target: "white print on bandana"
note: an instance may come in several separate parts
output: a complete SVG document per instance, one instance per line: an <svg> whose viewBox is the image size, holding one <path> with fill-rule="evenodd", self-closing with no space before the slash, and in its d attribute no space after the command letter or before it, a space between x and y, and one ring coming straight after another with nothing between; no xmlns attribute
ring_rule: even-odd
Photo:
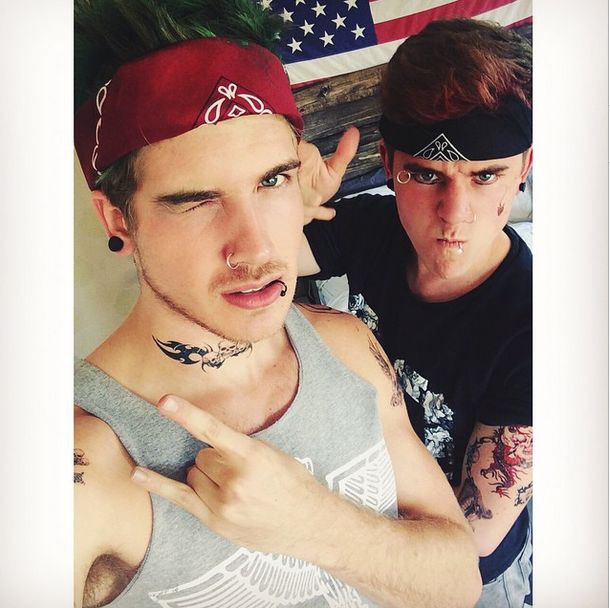
<svg viewBox="0 0 610 608"><path fill-rule="evenodd" d="M214 124L223 119L234 118L244 115L251 115L272 114L272 110L268 108L260 98L249 92L244 89L238 89L238 85L225 79L221 78L217 85L216 92L211 98L216 98L207 109L204 116L203 124Z"/></svg>
<svg viewBox="0 0 610 608"><path fill-rule="evenodd" d="M264 553L241 548L229 557L199 578L173 588L149 593L149 597L164 608L279 608L295 606L320 598L330 608L368 608L369 604L354 589L331 576L314 564L283 555ZM328 487L358 504L372 508L380 512L394 504L396 497L395 482L391 463L384 440L326 476ZM296 458L313 474L313 461L309 458Z"/></svg>
<svg viewBox="0 0 610 608"><path fill-rule="evenodd" d="M442 133L412 156L419 157L433 161L437 160L444 161L449 161L468 160L465 156L464 157L443 133Z"/></svg>
<svg viewBox="0 0 610 608"><path fill-rule="evenodd" d="M91 162L94 170L95 170L99 176L101 173L98 169L96 164L98 159L100 142L99 141L99 133L102 123L102 109L108 93L108 87L112 80L108 80L99 90L96 96L96 106L99 116L96 126L95 135L95 145L92 154Z"/></svg>
<svg viewBox="0 0 610 608"><path fill-rule="evenodd" d="M452 409L448 406L442 393L435 393L428 390L428 380L424 378L403 361L399 359L394 362L394 368L403 391L424 409L424 443L426 447L436 459L447 459L447 464L452 467L454 454L454 442L451 433L453 429L454 421ZM450 469L444 467L447 478L451 480L453 475Z"/></svg>

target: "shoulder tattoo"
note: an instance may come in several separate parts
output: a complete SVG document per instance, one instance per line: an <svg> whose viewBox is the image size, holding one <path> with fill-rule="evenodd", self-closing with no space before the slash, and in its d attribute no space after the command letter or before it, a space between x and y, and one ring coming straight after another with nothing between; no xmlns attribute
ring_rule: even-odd
<svg viewBox="0 0 610 608"><path fill-rule="evenodd" d="M89 466L89 460L86 458L83 450L74 447L74 466ZM83 477L84 471L75 472L74 473L74 483L85 484Z"/></svg>
<svg viewBox="0 0 610 608"><path fill-rule="evenodd" d="M300 302L299 305L310 312L322 314L345 314L341 311L321 304L316 305Z"/></svg>
<svg viewBox="0 0 610 608"><path fill-rule="evenodd" d="M370 337L368 338L369 344L369 349L375 358L379 366L387 377L392 381L393 387L391 401L392 407L397 407L404 403L401 389L399 385L395 374L383 355L377 342L374 342Z"/></svg>

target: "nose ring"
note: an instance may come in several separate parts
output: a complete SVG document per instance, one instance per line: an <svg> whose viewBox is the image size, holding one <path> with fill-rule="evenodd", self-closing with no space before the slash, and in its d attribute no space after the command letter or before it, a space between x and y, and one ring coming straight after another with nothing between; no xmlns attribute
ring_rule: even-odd
<svg viewBox="0 0 610 608"><path fill-rule="evenodd" d="M411 178L411 174L409 171L402 169L396 176L396 180L401 184L405 184L409 182ZM406 174L406 178L405 180L405 176Z"/></svg>
<svg viewBox="0 0 610 608"><path fill-rule="evenodd" d="M236 265L231 264L231 258L233 254L234 253L231 253L227 255L226 260L226 264L231 270L235 270L239 265L239 263L234 264Z"/></svg>

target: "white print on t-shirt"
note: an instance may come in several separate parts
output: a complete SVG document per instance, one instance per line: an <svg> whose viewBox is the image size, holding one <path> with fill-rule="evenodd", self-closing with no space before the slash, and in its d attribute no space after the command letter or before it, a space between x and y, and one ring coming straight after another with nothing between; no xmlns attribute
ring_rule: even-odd
<svg viewBox="0 0 610 608"><path fill-rule="evenodd" d="M454 448L454 442L451 434L454 422L453 411L446 403L443 393L435 393L428 390L428 380L423 377L401 359L397 359L394 363L394 367L399 382L405 394L409 396L424 409L424 442L426 447L436 459L447 459L448 464L453 464ZM445 471L447 477L451 482L452 474L451 469Z"/></svg>
<svg viewBox="0 0 610 608"><path fill-rule="evenodd" d="M150 598L164 608L261 608L297 606L320 597L329 608L366 608L370 605L354 589L331 576L316 565L284 555L264 553L242 548L197 579L173 588L149 593ZM395 483L392 466L384 440L327 475L325 479L330 489L357 503L380 512L390 508L396 501ZM297 458L313 475L314 471L313 459L309 458Z"/></svg>
<svg viewBox="0 0 610 608"><path fill-rule="evenodd" d="M378 316L375 312L366 302L362 294L354 294L349 297L348 310L357 317L370 329L374 332L377 331L379 323Z"/></svg>

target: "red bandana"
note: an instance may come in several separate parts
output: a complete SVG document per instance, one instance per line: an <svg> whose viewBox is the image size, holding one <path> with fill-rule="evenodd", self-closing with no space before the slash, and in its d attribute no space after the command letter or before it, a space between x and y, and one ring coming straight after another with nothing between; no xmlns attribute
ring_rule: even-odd
<svg viewBox="0 0 610 608"><path fill-rule="evenodd" d="M88 100L75 115L75 144L80 163L89 186L93 190L101 172L127 153L156 142L177 136L204 124L211 124L245 115L282 114L301 133L303 121L294 101L287 76L280 61L273 53L253 43L242 45L224 38L206 38L183 42L162 49L121 66L109 82L102 86L95 97Z"/></svg>

